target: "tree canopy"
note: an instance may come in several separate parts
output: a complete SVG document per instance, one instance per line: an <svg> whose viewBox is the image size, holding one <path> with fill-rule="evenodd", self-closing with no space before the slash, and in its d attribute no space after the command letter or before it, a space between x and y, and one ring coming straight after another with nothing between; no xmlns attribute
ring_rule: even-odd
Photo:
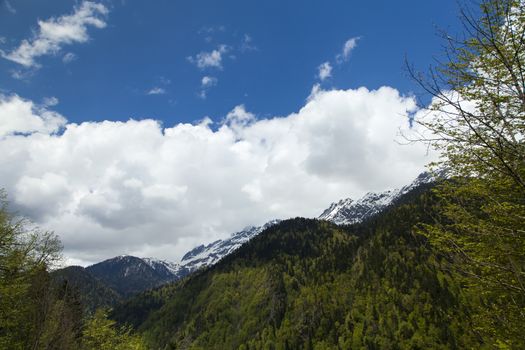
<svg viewBox="0 0 525 350"><path fill-rule="evenodd" d="M86 314L78 291L65 280L60 285L54 284L48 271L60 261L62 247L58 238L53 232L40 230L27 220L10 213L5 192L0 190L0 348L13 350L22 349L136 349L143 349L142 339L130 333L129 329L116 327L113 321L108 320L104 311L98 311L92 317Z"/></svg>
<svg viewBox="0 0 525 350"><path fill-rule="evenodd" d="M513 0L483 0L479 10L466 7L461 10L464 31L460 37L444 36L447 46L444 60L423 75L411 69L412 75L421 86L434 97L432 103L423 116L416 120L428 132L420 140L430 143L441 152L441 160L434 166L446 169L451 176L437 190L441 200L438 207L444 218L431 225L420 225L421 231L430 237L432 244L449 257L450 263L472 298L476 311L473 316L476 331L495 347L524 348L523 327L525 320L525 58L525 2Z"/></svg>

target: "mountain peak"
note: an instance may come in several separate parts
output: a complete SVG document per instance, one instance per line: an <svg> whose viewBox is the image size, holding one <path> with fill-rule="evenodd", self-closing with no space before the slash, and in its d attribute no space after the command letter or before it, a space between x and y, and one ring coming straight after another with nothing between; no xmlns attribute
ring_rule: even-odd
<svg viewBox="0 0 525 350"><path fill-rule="evenodd" d="M403 195L416 188L421 185L433 182L438 178L443 177L443 172L432 173L428 172L423 172L410 184L405 186L400 189L389 190L381 192L369 192L359 199L355 201L349 198L332 203L329 208L324 211L318 218L324 220L330 221L339 225L346 225L361 222L370 217L379 213Z"/></svg>
<svg viewBox="0 0 525 350"><path fill-rule="evenodd" d="M281 220L272 220L259 227L253 226L249 226L240 231L233 233L229 238L222 240L218 240L207 245L201 245L186 253L181 260L181 265L191 271L193 271L206 266L211 266L227 255L231 253L255 236L269 227L279 222Z"/></svg>

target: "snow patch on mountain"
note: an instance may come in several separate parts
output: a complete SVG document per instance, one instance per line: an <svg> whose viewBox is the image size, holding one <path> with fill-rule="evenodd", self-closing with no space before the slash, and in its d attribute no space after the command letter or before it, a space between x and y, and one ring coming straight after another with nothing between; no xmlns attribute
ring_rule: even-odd
<svg viewBox="0 0 525 350"><path fill-rule="evenodd" d="M153 258L142 258L143 261L147 264L153 269L157 271L166 271L173 275L178 276L184 269L184 267L177 263L167 261Z"/></svg>
<svg viewBox="0 0 525 350"><path fill-rule="evenodd" d="M339 202L332 203L318 218L324 220L330 221L338 225L347 225L361 222L368 218L378 214L402 196L407 193L423 184L434 182L438 178L443 176L439 173L434 173L424 172L417 177L412 183L401 188L377 193L371 191L361 198L355 201L349 198L340 200Z"/></svg>
<svg viewBox="0 0 525 350"><path fill-rule="evenodd" d="M185 254L179 263L151 258L141 258L125 255L120 256L92 266L87 268L93 270L97 265L104 266L104 270L113 271L123 273L126 278L134 278L148 274L154 276L144 283L147 288L178 280L196 270L216 264L220 260L234 251L269 227L277 224L281 220L273 220L261 226L251 226L232 234L228 239L218 240L209 244L196 247ZM389 206L402 196L421 185L433 182L438 178L445 178L444 172L433 174L426 172L420 175L410 184L401 188L377 193L371 191L357 201L347 198L331 204L318 218L340 225L359 223L370 217L379 213ZM121 265L121 270L113 265Z"/></svg>
<svg viewBox="0 0 525 350"><path fill-rule="evenodd" d="M276 224L281 220L273 220L259 227L251 226L246 228L241 231L232 234L230 238L216 241L207 245L201 245L193 249L184 255L181 260L181 265L190 271L193 271L205 266L210 266L214 264L224 257L230 254L251 239L269 227Z"/></svg>

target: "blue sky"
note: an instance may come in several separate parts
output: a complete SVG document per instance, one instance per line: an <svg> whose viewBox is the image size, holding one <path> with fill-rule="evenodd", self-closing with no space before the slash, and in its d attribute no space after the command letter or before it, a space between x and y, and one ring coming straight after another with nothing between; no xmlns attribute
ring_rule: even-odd
<svg viewBox="0 0 525 350"><path fill-rule="evenodd" d="M109 11L105 19L107 26L101 29L88 26L89 42L64 45L59 53L35 58L42 68L26 72L19 64L4 59L0 60L0 79L3 92L13 92L37 102L54 95L61 102L54 108L74 122L89 120L123 120L149 117L161 120L168 126L181 121L194 121L204 117L221 118L236 105L242 103L259 115L286 115L301 107L317 79L317 66L329 60L333 66L332 77L322 83L323 88L352 88L363 86L374 89L384 85L393 86L405 94L417 89L404 72L404 57L421 67L426 67L441 50L436 28L452 29L456 23L456 3L452 1L384 1L376 2L354 1L157 1L156 2L128 1L103 2ZM0 35L6 39L0 47L8 53L37 29L37 21L72 13L76 2L60 0L49 2L21 0L9 1L0 6ZM222 68L200 69L188 61L187 57L217 49L221 44L228 47L222 58ZM353 37L360 37L348 61L341 64L334 63L334 57L340 53L345 41ZM205 99L199 97L203 76L216 77L216 85L208 89ZM28 77L21 80L12 77L12 70L23 70ZM67 53L73 53L76 59L66 65L61 58ZM163 89L165 94L149 95L145 93L155 88Z"/></svg>
<svg viewBox="0 0 525 350"><path fill-rule="evenodd" d="M0 0L0 187L7 191L13 209L33 220L38 226L55 231L62 240L67 263L84 265L122 254L157 257L175 261L194 246L225 237L248 226L296 216L316 217L333 202L348 197L357 199L370 191L382 191L406 185L439 155L422 143L407 144L406 140L422 132L417 123L411 128L409 118L429 117L413 96L421 91L407 76L404 59L425 70L441 52L443 41L436 35L439 28L453 34L458 30L457 10L455 1L356 2L352 1L79 1L55 1Z"/></svg>

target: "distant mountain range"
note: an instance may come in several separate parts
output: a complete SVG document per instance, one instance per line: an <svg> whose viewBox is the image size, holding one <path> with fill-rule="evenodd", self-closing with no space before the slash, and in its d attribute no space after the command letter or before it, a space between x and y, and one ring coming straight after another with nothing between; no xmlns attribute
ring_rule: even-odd
<svg viewBox="0 0 525 350"><path fill-rule="evenodd" d="M327 220L296 218L273 224L209 267L196 271L178 283L170 283L134 296L115 306L109 316L120 325L129 325L145 338L150 349L457 349L484 348L470 324L469 306L447 267L445 259L434 251L424 236L413 230L416 225L432 223L439 214L435 209L439 200L431 190L433 184L423 185L427 180L422 176L414 186L385 194L367 195L356 203L347 201L347 206L339 206L346 213L358 213L360 222L349 225L337 225ZM207 257L202 246L196 254L186 258ZM375 210L374 201L384 209ZM333 208L328 213L338 214ZM347 222L354 218L346 217Z"/></svg>
<svg viewBox="0 0 525 350"><path fill-rule="evenodd" d="M150 289L178 280L197 270L213 265L236 250L244 244L270 227L278 224L281 220L273 220L263 225L249 227L233 234L227 239L216 241L207 245L201 245L187 252L178 263L151 258L142 258L131 256L118 256L84 268L80 267L70 267L53 272L59 280L71 275L73 270L83 278L71 278L72 283L81 285L82 293L88 295L87 299L93 299L94 303L88 303L89 308L93 308L99 305L111 305L120 299L124 299L141 292ZM346 225L358 223L380 213L408 192L422 185L433 182L435 178L432 174L425 172L420 175L410 184L400 189L384 191L379 193L371 192L356 201L348 198L332 204L317 218L341 225Z"/></svg>
<svg viewBox="0 0 525 350"><path fill-rule="evenodd" d="M51 272L56 283L68 283L78 290L83 304L88 311L92 311L101 306L111 306L133 295L177 280L186 275L187 271L179 265L160 260L127 256L119 256L87 267L71 266Z"/></svg>
<svg viewBox="0 0 525 350"><path fill-rule="evenodd" d="M403 195L416 188L422 185L433 182L435 178L431 173L425 172L417 177L412 183L399 189L392 190L376 193L371 191L361 198L355 201L349 198L341 200L336 203L332 203L317 219L330 221L338 225L344 225L357 223L365 220L370 217L379 213L392 204ZM223 240L218 240L208 245L201 245L191 250L183 256L180 263L180 267L184 273L191 272L203 267L210 266L216 263L224 257L230 254L242 245L266 229L280 222L282 220L273 220L261 226L257 227L249 227L239 232L232 234L231 237Z"/></svg>

